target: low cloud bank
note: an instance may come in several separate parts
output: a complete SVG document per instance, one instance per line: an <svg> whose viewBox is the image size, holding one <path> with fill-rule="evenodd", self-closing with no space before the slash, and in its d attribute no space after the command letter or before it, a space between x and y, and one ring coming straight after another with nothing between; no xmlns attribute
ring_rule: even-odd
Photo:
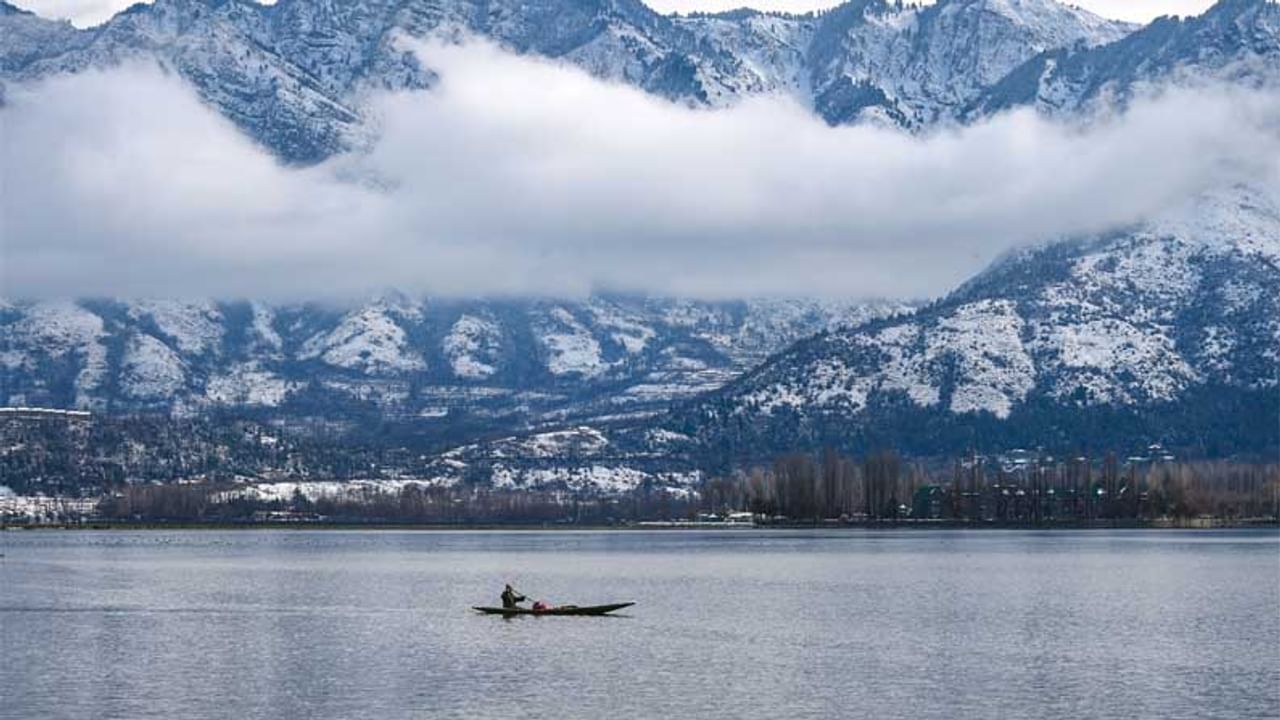
<svg viewBox="0 0 1280 720"><path fill-rule="evenodd" d="M25 88L11 88L0 118L1 293L11 296L96 295L250 296L281 299L353 296L389 287L439 294L580 294L600 287L705 297L772 295L927 296L943 292L1016 244L1115 227L1146 218L1209 187L1239 181L1275 184L1280 146L1280 97L1237 89L1172 91L1084 128L1053 122L1022 110L967 128L915 138L886 128L830 128L792 100L760 97L725 111L692 111L547 61L514 56L484 44L423 46L422 55L443 78L436 90L375 98L379 138L372 148L307 169L283 168L175 78L140 65L61 78Z"/></svg>

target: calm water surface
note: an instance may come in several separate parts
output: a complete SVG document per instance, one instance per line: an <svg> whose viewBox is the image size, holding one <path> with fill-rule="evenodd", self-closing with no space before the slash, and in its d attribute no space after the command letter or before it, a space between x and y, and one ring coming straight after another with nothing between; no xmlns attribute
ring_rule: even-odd
<svg viewBox="0 0 1280 720"><path fill-rule="evenodd" d="M854 718L1280 718L1280 535L1274 532L925 532L504 532L0 532L0 717L141 718ZM635 600L623 618L503 618L470 613L473 604L493 604L506 579L533 597L583 604Z"/></svg>

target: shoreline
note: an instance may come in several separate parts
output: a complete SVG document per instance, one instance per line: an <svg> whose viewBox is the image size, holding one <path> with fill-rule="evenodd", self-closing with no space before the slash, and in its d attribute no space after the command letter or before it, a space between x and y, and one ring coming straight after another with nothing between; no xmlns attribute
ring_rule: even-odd
<svg viewBox="0 0 1280 720"><path fill-rule="evenodd" d="M39 531L320 531L412 531L435 532L501 531L520 532L626 532L647 531L670 532L723 532L825 530L831 531L958 530L992 531L1011 530L1075 531L1084 530L1221 530L1270 529L1280 531L1280 518L1264 518L1234 520L1205 518L1182 521L1104 521L1048 523L998 523L959 521L921 521L782 523L743 525L670 521L647 524L479 523L315 522L114 522L89 521L78 523L0 523L0 532Z"/></svg>

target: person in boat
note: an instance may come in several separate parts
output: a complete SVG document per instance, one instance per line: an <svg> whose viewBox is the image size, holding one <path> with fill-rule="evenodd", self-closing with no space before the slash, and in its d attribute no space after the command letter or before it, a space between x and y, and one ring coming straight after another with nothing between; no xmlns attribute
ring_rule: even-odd
<svg viewBox="0 0 1280 720"><path fill-rule="evenodd" d="M516 592L510 584L507 584L501 596L502 604L503 608L514 608L518 607L518 603L525 601L526 597Z"/></svg>

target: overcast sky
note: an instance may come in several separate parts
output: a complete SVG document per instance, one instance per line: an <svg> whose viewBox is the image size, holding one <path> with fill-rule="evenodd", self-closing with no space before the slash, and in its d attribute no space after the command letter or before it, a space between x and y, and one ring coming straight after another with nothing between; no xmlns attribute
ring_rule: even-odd
<svg viewBox="0 0 1280 720"><path fill-rule="evenodd" d="M1084 7L1100 15L1139 22L1144 22L1161 15L1195 15L1213 4L1213 0L1076 0L1073 4ZM101 22L120 10L133 4L135 0L10 0L17 5L49 17L66 18L81 26L93 25ZM801 12L829 7L839 3L824 0L648 0L648 4L662 12L722 11L748 5L759 9Z"/></svg>
<svg viewBox="0 0 1280 720"><path fill-rule="evenodd" d="M1009 113L974 126L920 137L872 127L828 127L810 111L784 98L755 98L725 112L690 110L565 66L473 44L423 47L424 62L441 73L436 89L374 99L382 135L370 152L346 155L307 169L284 168L197 97L180 78L145 65L82 73L7 91L0 156L4 258L0 273L4 296L121 295L293 298L356 296L387 288L455 295L510 294L578 295L600 288L702 297L762 296L923 297L939 295L1018 244L1124 225L1177 204L1198 191L1230 181L1275 178L1280 160L1280 98L1238 90L1174 92L1084 129L1056 124L1028 111Z"/></svg>

